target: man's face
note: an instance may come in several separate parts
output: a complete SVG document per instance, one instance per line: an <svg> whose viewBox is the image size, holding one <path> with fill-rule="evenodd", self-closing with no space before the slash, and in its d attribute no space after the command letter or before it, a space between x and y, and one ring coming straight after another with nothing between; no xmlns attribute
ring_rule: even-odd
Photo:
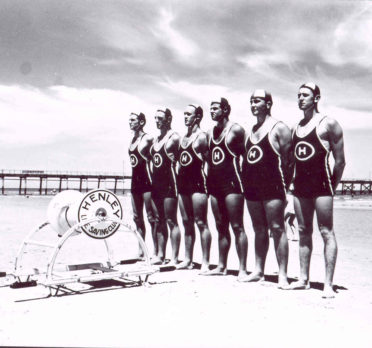
<svg viewBox="0 0 372 348"><path fill-rule="evenodd" d="M195 122L197 118L195 114L195 108L189 105L184 113L184 118L185 124L187 127L192 126Z"/></svg>
<svg viewBox="0 0 372 348"><path fill-rule="evenodd" d="M140 129L140 125L141 126L137 115L131 114L129 118L129 126L132 131L136 131Z"/></svg>
<svg viewBox="0 0 372 348"><path fill-rule="evenodd" d="M157 111L155 116L155 120L157 128L159 129L163 129L167 127L167 123L165 115L162 111Z"/></svg>
<svg viewBox="0 0 372 348"><path fill-rule="evenodd" d="M264 115L268 114L269 106L263 98L257 97L252 97L250 100L251 107L251 111L253 115L257 117L257 116Z"/></svg>
<svg viewBox="0 0 372 348"><path fill-rule="evenodd" d="M220 104L218 103L212 103L210 109L211 117L213 121L217 121L217 122L221 120L224 116L223 111Z"/></svg>
<svg viewBox="0 0 372 348"><path fill-rule="evenodd" d="M314 108L316 103L319 98L314 98L314 95L312 90L308 88L304 87L301 87L298 93L298 105L300 109L304 111L310 108Z"/></svg>

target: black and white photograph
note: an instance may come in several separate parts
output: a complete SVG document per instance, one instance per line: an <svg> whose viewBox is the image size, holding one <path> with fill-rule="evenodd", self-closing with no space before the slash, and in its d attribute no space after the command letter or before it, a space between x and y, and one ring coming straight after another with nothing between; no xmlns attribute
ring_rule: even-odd
<svg viewBox="0 0 372 348"><path fill-rule="evenodd" d="M371 347L372 305L372 97L372 1L176 0L0 0L0 147L0 347L236 348L322 348Z"/></svg>

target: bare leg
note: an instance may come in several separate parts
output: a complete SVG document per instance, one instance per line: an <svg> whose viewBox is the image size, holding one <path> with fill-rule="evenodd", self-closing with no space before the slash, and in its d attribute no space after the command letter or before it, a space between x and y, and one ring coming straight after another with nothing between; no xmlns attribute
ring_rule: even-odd
<svg viewBox="0 0 372 348"><path fill-rule="evenodd" d="M201 272L209 271L209 264L211 241L211 233L210 233L207 221L208 199L208 195L201 193L193 193L192 198L193 212L194 218L199 230L201 239L202 255L202 263Z"/></svg>
<svg viewBox="0 0 372 348"><path fill-rule="evenodd" d="M287 273L288 255L288 241L285 228L284 215L285 201L278 199L274 199L272 200L264 201L264 205L266 216L266 220L271 231L273 235L275 250L278 264L279 268L278 287L283 289L288 287Z"/></svg>
<svg viewBox="0 0 372 348"><path fill-rule="evenodd" d="M145 207L149 223L151 227L152 239L153 240L154 252L153 251L154 256L158 254L158 245L156 231L157 231L157 227L159 223L159 217L157 213L156 209L154 209L154 204L151 197L151 192L147 192L143 194L143 195Z"/></svg>
<svg viewBox="0 0 372 348"><path fill-rule="evenodd" d="M231 226L235 236L235 240L236 248L239 259L239 269L238 280L241 280L247 277L246 265L247 261L248 245L248 240L245 232L243 223L244 205L244 198L242 194L230 194L225 197L225 203L229 218Z"/></svg>
<svg viewBox="0 0 372 348"><path fill-rule="evenodd" d="M247 200L248 210L250 214L255 235L255 271L244 280L250 282L260 281L264 280L264 271L265 263L269 245L268 225L266 220L266 216L263 204L261 201L251 201Z"/></svg>
<svg viewBox="0 0 372 348"><path fill-rule="evenodd" d="M159 217L159 221L156 232L156 237L157 241L158 251L157 255L153 258L152 263L155 264L160 264L164 263L166 250L166 246L168 237L168 233L166 223L164 211L164 200L155 196L153 199L153 207L155 214Z"/></svg>
<svg viewBox="0 0 372 348"><path fill-rule="evenodd" d="M166 220L170 230L170 236L172 248L172 254L171 263L175 265L178 263L178 259L180 244L181 235L177 219L177 198L170 198L168 197L164 199L164 212Z"/></svg>
<svg viewBox="0 0 372 348"><path fill-rule="evenodd" d="M294 241L298 240L297 237L296 226L295 228L294 222L295 218L295 214L289 214L289 213L285 216L285 220L291 232L291 236L289 237L287 233L287 235L290 240Z"/></svg>
<svg viewBox="0 0 372 348"><path fill-rule="evenodd" d="M212 210L215 220L218 233L219 260L219 263L216 269L202 273L204 275L227 275L227 258L231 243L231 237L229 231L229 226L228 213L225 206L224 197L216 197L212 195L211 198L211 204Z"/></svg>
<svg viewBox="0 0 372 348"><path fill-rule="evenodd" d="M325 276L324 289L322 297L327 298L332 298L335 296L335 292L333 290L333 279L337 257L337 253L338 251L336 239L333 228L333 196L324 196L322 197L318 197L315 202L315 206L317 217L319 230L323 239L324 245L325 271Z"/></svg>
<svg viewBox="0 0 372 348"><path fill-rule="evenodd" d="M195 240L195 234L194 221L192 201L190 196L181 194L179 196L179 205L183 223L185 231L185 256L184 261L177 265L178 269L192 269L193 252Z"/></svg>
<svg viewBox="0 0 372 348"><path fill-rule="evenodd" d="M135 223L137 231L141 236L144 241L146 232L143 215L143 212L144 202L142 194L138 194L132 193L131 198L133 215L133 219ZM139 243L138 256L140 258L141 258L145 255Z"/></svg>
<svg viewBox="0 0 372 348"><path fill-rule="evenodd" d="M309 279L310 263L313 246L312 241L313 226L313 222L315 207L315 203L313 199L300 198L295 196L294 199L294 206L298 222L299 236L299 246L300 268L300 280L290 284L290 289L309 289Z"/></svg>

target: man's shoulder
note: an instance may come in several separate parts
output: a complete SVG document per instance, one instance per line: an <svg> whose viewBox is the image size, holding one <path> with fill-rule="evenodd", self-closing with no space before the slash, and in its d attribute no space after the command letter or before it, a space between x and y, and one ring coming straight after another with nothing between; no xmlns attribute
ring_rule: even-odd
<svg viewBox="0 0 372 348"><path fill-rule="evenodd" d="M173 131L170 135L168 141L179 141L181 138L179 134L175 131Z"/></svg>
<svg viewBox="0 0 372 348"><path fill-rule="evenodd" d="M342 132L342 130L341 126L337 120L333 118L328 116L324 116L322 119L321 124L327 133L331 133L331 134L335 133Z"/></svg>
<svg viewBox="0 0 372 348"><path fill-rule="evenodd" d="M144 141L142 142L148 143L152 143L154 140L153 136L147 133L146 132L143 136L142 140Z"/></svg>
<svg viewBox="0 0 372 348"><path fill-rule="evenodd" d="M292 130L282 121L281 120L273 119L273 122L272 133L276 134L280 136L283 135L292 134Z"/></svg>
<svg viewBox="0 0 372 348"><path fill-rule="evenodd" d="M176 149L179 145L181 137L180 136L177 132L172 132L174 133L170 134L168 139L166 140L165 145L165 149L168 150L172 150L172 151Z"/></svg>
<svg viewBox="0 0 372 348"><path fill-rule="evenodd" d="M199 132L198 132L195 138L195 142L197 142L198 143L207 141L208 137L208 134L206 132L202 131L201 131Z"/></svg>
<svg viewBox="0 0 372 348"><path fill-rule="evenodd" d="M245 130L244 129L241 125L237 123L233 123L230 127L230 133L236 136L240 136L245 134Z"/></svg>

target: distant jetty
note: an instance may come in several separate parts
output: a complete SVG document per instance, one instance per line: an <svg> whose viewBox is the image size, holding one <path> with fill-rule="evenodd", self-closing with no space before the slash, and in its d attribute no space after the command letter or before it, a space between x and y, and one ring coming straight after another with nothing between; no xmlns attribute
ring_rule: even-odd
<svg viewBox="0 0 372 348"><path fill-rule="evenodd" d="M131 176L117 173L83 172L59 171L27 170L8 170L4 169L0 171L1 185L1 195L9 194L28 195L52 195L67 189L79 190L81 192L87 192L93 189L102 188L110 190L116 194L124 194L129 192L130 186ZM372 195L372 180L367 180L347 179L340 182L336 192L337 195L349 195L353 196L368 195Z"/></svg>
<svg viewBox="0 0 372 348"><path fill-rule="evenodd" d="M26 170L4 170L0 171L1 185L1 195L9 194L28 195L52 195L67 189L79 190L81 192L87 192L92 189L101 188L107 189L119 194L125 194L129 189L131 176L126 176L122 174L114 173L84 172L58 171Z"/></svg>

